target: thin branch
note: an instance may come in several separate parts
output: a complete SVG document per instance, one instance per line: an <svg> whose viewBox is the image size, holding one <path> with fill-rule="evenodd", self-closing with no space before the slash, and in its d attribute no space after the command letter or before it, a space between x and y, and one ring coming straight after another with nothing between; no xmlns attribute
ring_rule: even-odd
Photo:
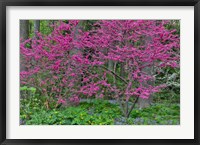
<svg viewBox="0 0 200 145"><path fill-rule="evenodd" d="M104 66L99 66L108 71L120 79L127 84L129 83L125 80L125 79L118 75L116 73L109 69Z"/></svg>
<svg viewBox="0 0 200 145"><path fill-rule="evenodd" d="M135 105L137 102L139 98L138 96L135 101L131 107L127 116L127 119L130 115L130 114L135 106Z"/></svg>
<svg viewBox="0 0 200 145"><path fill-rule="evenodd" d="M129 108L128 104L128 100L126 100L126 105L125 103L126 107L126 114L125 117L126 115L128 119L128 108Z"/></svg>
<svg viewBox="0 0 200 145"><path fill-rule="evenodd" d="M115 87L116 85L116 77L117 76L113 75L113 80ZM116 67L117 63L115 61L114 66L114 71L112 72L116 73Z"/></svg>

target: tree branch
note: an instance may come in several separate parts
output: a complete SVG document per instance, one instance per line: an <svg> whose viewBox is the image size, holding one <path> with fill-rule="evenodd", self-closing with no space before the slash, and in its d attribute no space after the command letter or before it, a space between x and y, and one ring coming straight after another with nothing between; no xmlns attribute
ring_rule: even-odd
<svg viewBox="0 0 200 145"><path fill-rule="evenodd" d="M104 66L99 66L108 71L120 79L127 84L129 83L125 80L125 79L118 75L116 73L109 69Z"/></svg>
<svg viewBox="0 0 200 145"><path fill-rule="evenodd" d="M138 96L135 101L131 107L128 114L127 115L127 119L130 115L130 114L135 106L135 105L137 102L139 98Z"/></svg>

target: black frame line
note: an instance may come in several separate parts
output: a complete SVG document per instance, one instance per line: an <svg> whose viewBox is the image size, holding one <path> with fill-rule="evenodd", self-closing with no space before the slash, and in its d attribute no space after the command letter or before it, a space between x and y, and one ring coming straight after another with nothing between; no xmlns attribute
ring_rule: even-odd
<svg viewBox="0 0 200 145"><path fill-rule="evenodd" d="M200 51L197 49L200 49L200 0L0 0L0 62L0 144L5 145L72 145L89 145L87 144L96 145L106 145L110 144L123 145L155 145L153 144L162 145L200 145L200 106L199 108L200 100L198 97L200 94L199 84L200 80L200 65L199 67L200 61ZM194 126L194 139L117 139L119 140L111 139L6 139L6 7L9 6L194 6Z"/></svg>

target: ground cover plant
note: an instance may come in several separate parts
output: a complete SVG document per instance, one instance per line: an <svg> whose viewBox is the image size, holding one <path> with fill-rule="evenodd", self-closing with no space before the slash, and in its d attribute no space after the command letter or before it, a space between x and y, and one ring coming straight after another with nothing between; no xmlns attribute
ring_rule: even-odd
<svg viewBox="0 0 200 145"><path fill-rule="evenodd" d="M20 124L33 125L126 125L161 125L172 124L176 125L180 123L180 57L180 22L177 20L61 20L22 20L20 23L20 118Z"/></svg>

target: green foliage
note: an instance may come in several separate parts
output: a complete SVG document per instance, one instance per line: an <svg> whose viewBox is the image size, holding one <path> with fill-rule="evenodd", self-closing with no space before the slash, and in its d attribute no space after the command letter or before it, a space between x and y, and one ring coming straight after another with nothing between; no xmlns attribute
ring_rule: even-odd
<svg viewBox="0 0 200 145"><path fill-rule="evenodd" d="M87 31L92 29L94 23L98 21L96 20L85 20L81 22L81 25L84 31Z"/></svg>
<svg viewBox="0 0 200 145"><path fill-rule="evenodd" d="M40 32L45 35L49 35L53 30L53 29L54 28L50 27L51 23L52 25L54 20L40 20ZM29 36L31 39L34 35L34 20L29 20Z"/></svg>
<svg viewBox="0 0 200 145"><path fill-rule="evenodd" d="M20 87L20 91L22 99L23 98L31 97L35 96L36 90L36 88L32 87L22 86L24 87Z"/></svg>
<svg viewBox="0 0 200 145"><path fill-rule="evenodd" d="M166 68L163 70L161 70L160 75L159 73L156 77L156 83L159 84L166 84L167 87L158 93L157 92L154 96L154 102L165 103L167 101L169 103L179 103L180 101L180 69L174 68L176 69L170 68Z"/></svg>
<svg viewBox="0 0 200 145"><path fill-rule="evenodd" d="M49 35L53 30L53 28L49 26L52 24L53 24L53 20L41 20L40 23L40 32L45 35Z"/></svg>
<svg viewBox="0 0 200 145"><path fill-rule="evenodd" d="M83 102L81 102L79 106L75 106L63 107L57 109L47 110L41 106L42 104L40 100L36 99L36 96L32 103L27 108L21 107L20 118L23 123L29 125L127 125L145 125L149 124L153 125L170 124L179 124L180 120L179 116L180 114L180 109L179 105L175 104L170 105L162 104L156 104L148 108L142 109L137 109L133 110L131 114L129 119L127 121L122 115L119 106L116 104L111 103L107 101L99 100L90 100ZM26 104L28 102L22 102Z"/></svg>
<svg viewBox="0 0 200 145"><path fill-rule="evenodd" d="M29 20L29 36L31 39L34 35L34 21L33 20Z"/></svg>
<svg viewBox="0 0 200 145"><path fill-rule="evenodd" d="M180 94L176 93L173 91L169 89L164 89L166 90L162 90L161 92L155 94L153 100L155 101L153 102L160 103L164 103L168 104L173 103L171 104L176 103L180 103Z"/></svg>
<svg viewBox="0 0 200 145"><path fill-rule="evenodd" d="M36 88L32 87L22 86L24 87L20 87L20 118L23 120L28 120L30 119L32 114L39 112L42 110L47 110L51 108L55 108L57 105L54 99L51 98L47 96L42 96L37 92ZM48 108L47 106L48 104Z"/></svg>
<svg viewBox="0 0 200 145"><path fill-rule="evenodd" d="M180 106L177 104L165 105L167 104L154 104L153 106L146 108L145 108L141 110L134 110L131 112L131 116L128 121L128 124L143 125L176 125L180 124Z"/></svg>
<svg viewBox="0 0 200 145"><path fill-rule="evenodd" d="M113 104L108 103L107 101L103 101L97 100L98 101L90 102L83 102L78 106L74 106L72 107L49 110L45 110L45 109L38 106L41 109L35 110L34 114L33 114L29 112L29 118L25 117L24 117L26 112L21 113L21 119L25 121L27 125L36 125L43 124L54 125L52 124L59 125L64 125L68 124L75 125L110 125L114 123L114 122L113 118L118 117L119 117L120 113L120 110L118 106ZM32 107L34 106L29 106ZM27 119L29 120L24 120Z"/></svg>
<svg viewBox="0 0 200 145"><path fill-rule="evenodd" d="M175 35L176 34L180 35L180 20L171 20L169 24L166 25L166 28L170 30L176 29Z"/></svg>
<svg viewBox="0 0 200 145"><path fill-rule="evenodd" d="M30 119L30 115L34 112L36 112L40 110L43 106L41 99L40 99L38 94L36 94L36 88L24 86L22 87L20 87L20 118L22 118L24 120Z"/></svg>

